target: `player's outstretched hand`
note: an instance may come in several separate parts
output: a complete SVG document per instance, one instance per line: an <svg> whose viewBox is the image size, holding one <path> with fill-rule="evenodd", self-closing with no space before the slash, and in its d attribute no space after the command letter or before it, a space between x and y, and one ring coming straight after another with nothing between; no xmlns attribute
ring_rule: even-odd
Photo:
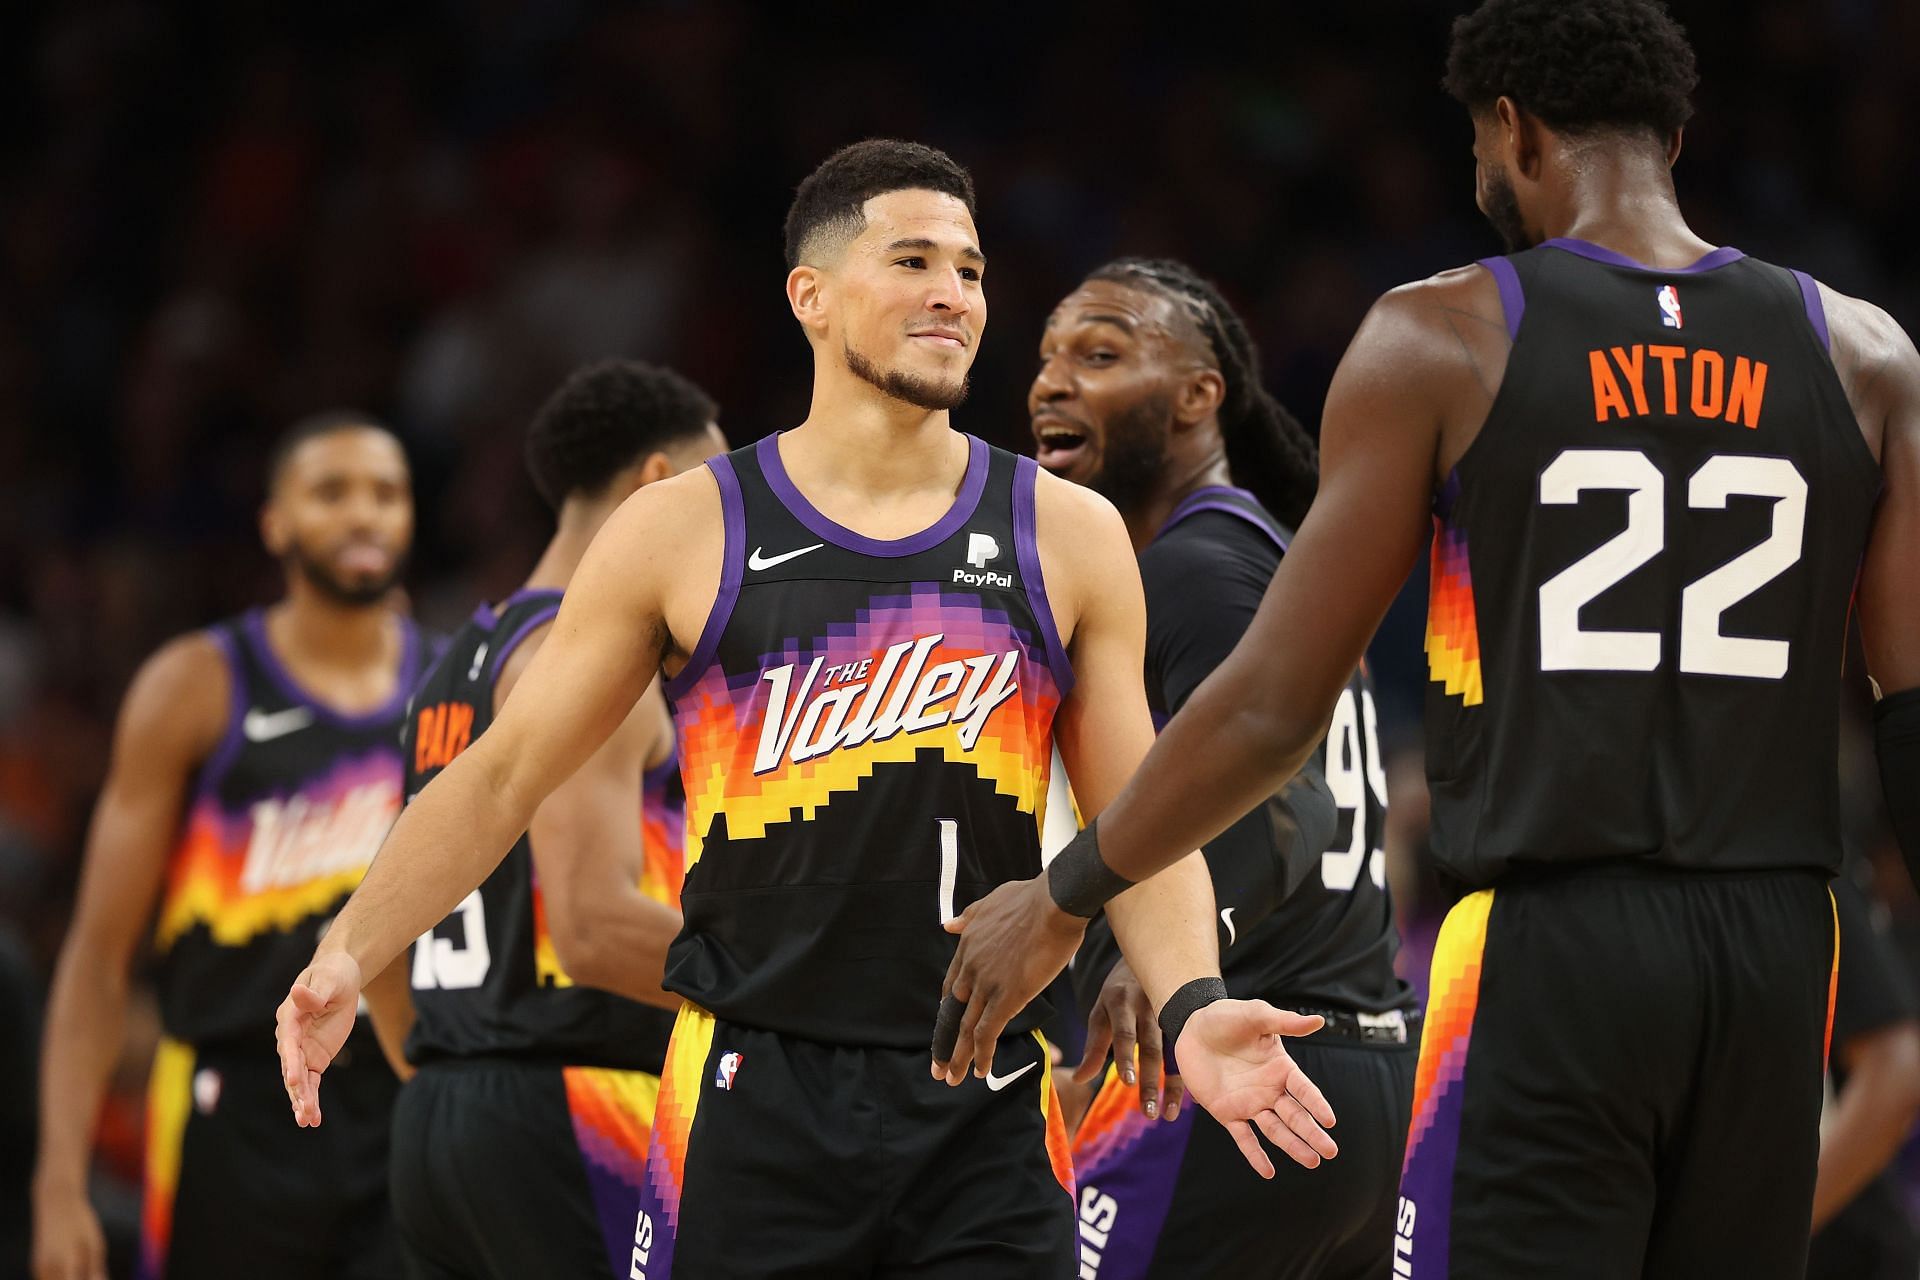
<svg viewBox="0 0 1920 1280"><path fill-rule="evenodd" d="M360 998L362 979L358 964L344 952L322 953L297 979L276 1013L276 1039L283 1079L295 1119L301 1127L317 1127L322 1119L318 1095L321 1076L332 1062L351 1031Z"/></svg>
<svg viewBox="0 0 1920 1280"><path fill-rule="evenodd" d="M961 937L944 982L932 1047L932 1075L955 1086L963 1082L970 1064L982 1078L990 1073L995 1044L1008 1023L1068 964L1084 933L1087 921L1060 910L1053 902L1044 876L1004 884L973 904L944 927Z"/></svg>
<svg viewBox="0 0 1920 1280"><path fill-rule="evenodd" d="M1103 1070L1109 1048L1124 1084L1138 1087L1140 1108L1147 1117L1174 1120L1179 1114L1184 1088L1179 1075L1163 1074L1162 1034L1151 1002L1123 956L1110 971L1089 1017L1085 1053L1073 1074L1075 1084L1093 1082Z"/></svg>
<svg viewBox="0 0 1920 1280"><path fill-rule="evenodd" d="M1251 1128L1255 1127L1298 1164L1310 1169L1337 1154L1337 1146L1325 1130L1334 1126L1336 1117L1319 1089L1287 1055L1281 1037L1311 1034L1325 1024L1322 1018L1278 1009L1262 1001L1221 1000L1203 1007L1188 1019L1174 1052L1189 1094L1229 1131L1250 1165L1264 1178L1274 1177L1273 1166Z"/></svg>

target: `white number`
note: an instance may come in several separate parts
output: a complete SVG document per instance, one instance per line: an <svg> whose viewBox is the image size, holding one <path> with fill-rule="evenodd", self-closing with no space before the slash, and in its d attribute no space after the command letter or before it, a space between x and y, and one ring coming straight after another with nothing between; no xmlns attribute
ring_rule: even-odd
<svg viewBox="0 0 1920 1280"><path fill-rule="evenodd" d="M1778 458L1722 454L1709 460L1689 481L1689 506L1698 509L1725 509L1730 495L1778 498L1773 507L1770 537L1683 589L1681 617L1680 668L1683 672L1778 679L1785 675L1790 657L1788 640L1727 636L1720 631L1723 611L1754 593L1801 558L1808 489L1805 480L1789 460Z"/></svg>
<svg viewBox="0 0 1920 1280"><path fill-rule="evenodd" d="M1553 505L1576 504L1582 491L1593 489L1630 490L1627 529L1540 586L1541 670L1654 671L1661 662L1661 635L1653 631L1590 631L1579 627L1578 609L1652 559L1664 547L1664 477L1642 452L1575 449L1563 452L1542 474L1540 502ZM1679 669L1685 673L1779 679L1787 672L1789 641L1724 635L1720 627L1724 611L1756 592L1801 558L1808 492L1805 480L1789 459L1716 454L1691 477L1687 501L1691 509L1725 509L1729 496L1776 498L1769 537L1682 590Z"/></svg>
<svg viewBox="0 0 1920 1280"><path fill-rule="evenodd" d="M1326 778L1336 806L1350 814L1350 842L1345 850L1329 850L1322 854L1321 878L1326 888L1347 892L1357 885L1362 865L1367 865L1373 884L1384 885L1384 853L1369 842L1366 795L1369 788L1383 809L1386 803L1386 784L1377 744L1377 714L1371 693L1364 690L1358 709L1351 686L1340 694L1327 735Z"/></svg>
<svg viewBox="0 0 1920 1280"><path fill-rule="evenodd" d="M490 966L490 951L486 934L481 893L477 888L463 900L448 919L459 916L461 935L459 943L438 936L431 930L421 936L413 949L412 986L416 989L471 989L482 985Z"/></svg>
<svg viewBox="0 0 1920 1280"><path fill-rule="evenodd" d="M1540 502L1552 505L1576 504L1585 490L1629 490L1627 528L1540 586L1541 670L1606 670L1653 671L1660 662L1661 637L1657 631L1587 631L1579 626L1579 609L1656 556L1663 548L1664 530L1662 516L1664 477L1643 453L1627 450L1567 450L1540 475Z"/></svg>
<svg viewBox="0 0 1920 1280"><path fill-rule="evenodd" d="M955 918L954 900L957 877L958 850L957 843L958 820L948 819L936 819L939 835L941 861L938 904L940 915L940 921L943 925Z"/></svg>

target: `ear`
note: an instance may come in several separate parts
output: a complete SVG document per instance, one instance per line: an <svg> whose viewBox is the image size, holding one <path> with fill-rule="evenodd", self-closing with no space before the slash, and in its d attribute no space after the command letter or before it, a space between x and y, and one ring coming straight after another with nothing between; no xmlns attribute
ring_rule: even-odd
<svg viewBox="0 0 1920 1280"><path fill-rule="evenodd" d="M285 517L271 499L262 505L259 516L259 525L262 541L269 553L276 559L284 557L290 544L290 533Z"/></svg>
<svg viewBox="0 0 1920 1280"><path fill-rule="evenodd" d="M1202 368L1189 375L1184 381L1176 397L1174 407L1174 431L1179 432L1193 429L1216 415L1225 398L1224 376L1216 369Z"/></svg>
<svg viewBox="0 0 1920 1280"><path fill-rule="evenodd" d="M825 274L820 268L802 263L791 270L786 282L786 292L793 314L809 337L816 340L824 337L828 326L826 311L827 289Z"/></svg>
<svg viewBox="0 0 1920 1280"><path fill-rule="evenodd" d="M1684 127L1674 129L1668 142L1666 150L1668 167L1672 168L1680 157L1683 145Z"/></svg>
<svg viewBox="0 0 1920 1280"><path fill-rule="evenodd" d="M1543 127L1537 118L1522 108L1510 97L1503 95L1496 100L1494 111L1500 127L1501 145L1510 157L1514 171L1531 181L1538 181L1542 167Z"/></svg>
<svg viewBox="0 0 1920 1280"><path fill-rule="evenodd" d="M671 477L677 472L674 464L665 451L655 451L647 456L639 466L634 489L638 489Z"/></svg>

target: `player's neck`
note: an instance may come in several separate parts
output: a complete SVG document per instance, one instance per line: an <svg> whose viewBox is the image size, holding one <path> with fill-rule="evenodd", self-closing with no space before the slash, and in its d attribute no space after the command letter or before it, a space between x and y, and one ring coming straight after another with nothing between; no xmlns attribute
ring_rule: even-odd
<svg viewBox="0 0 1920 1280"><path fill-rule="evenodd" d="M949 478L955 490L966 465L966 449L952 428L947 410L927 410L892 397L848 371L838 370L838 376L817 376L808 418L780 438L782 464L797 487L814 501L832 491L849 496L895 497L930 488L945 488Z"/></svg>
<svg viewBox="0 0 1920 1280"><path fill-rule="evenodd" d="M557 521L555 532L523 585L524 590L565 590L596 535L624 498L624 494L618 499L571 499L563 503Z"/></svg>
<svg viewBox="0 0 1920 1280"><path fill-rule="evenodd" d="M1137 554L1151 543L1180 504L1200 489L1232 485L1232 477L1223 450L1214 450L1198 458L1184 459L1175 456L1162 474L1162 483L1147 501L1121 514Z"/></svg>
<svg viewBox="0 0 1920 1280"><path fill-rule="evenodd" d="M401 638L394 611L384 604L351 605L336 601L311 586L295 580L284 600L268 610L265 620L268 641L280 662L305 680L323 684L327 676L337 673L350 679L371 669L387 673L396 665ZM315 688L322 695L333 692L325 688Z"/></svg>
<svg viewBox="0 0 1920 1280"><path fill-rule="evenodd" d="M1692 232L1680 211L1669 171L1662 154L1643 149L1591 147L1567 152L1553 161L1561 170L1557 199L1551 199L1540 224L1546 238L1568 238L1589 241L1651 267L1676 268L1690 265L1715 247Z"/></svg>

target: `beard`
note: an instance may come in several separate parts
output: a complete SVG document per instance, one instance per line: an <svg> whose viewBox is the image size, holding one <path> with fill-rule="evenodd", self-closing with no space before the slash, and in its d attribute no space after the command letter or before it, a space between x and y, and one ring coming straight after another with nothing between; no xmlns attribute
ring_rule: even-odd
<svg viewBox="0 0 1920 1280"><path fill-rule="evenodd" d="M1123 514L1140 509L1160 485L1166 466L1172 394L1157 391L1112 416L1104 426L1100 471L1090 479L1090 487L1113 503Z"/></svg>
<svg viewBox="0 0 1920 1280"><path fill-rule="evenodd" d="M295 542L283 557L283 563L290 572L296 573L330 601L346 607L363 608L382 604L400 579L404 568L404 556L396 558L390 570L377 578L365 578L353 581L343 580L322 559Z"/></svg>
<svg viewBox="0 0 1920 1280"><path fill-rule="evenodd" d="M852 372L890 397L929 411L947 411L958 407L966 400L970 387L964 374L957 382L945 383L893 369L883 371L865 356L848 346L843 348L846 362Z"/></svg>
<svg viewBox="0 0 1920 1280"><path fill-rule="evenodd" d="M1516 253L1532 247L1533 243L1527 232L1511 181L1504 170L1496 168L1490 171L1484 183L1486 205L1485 216L1503 242L1508 253Z"/></svg>

